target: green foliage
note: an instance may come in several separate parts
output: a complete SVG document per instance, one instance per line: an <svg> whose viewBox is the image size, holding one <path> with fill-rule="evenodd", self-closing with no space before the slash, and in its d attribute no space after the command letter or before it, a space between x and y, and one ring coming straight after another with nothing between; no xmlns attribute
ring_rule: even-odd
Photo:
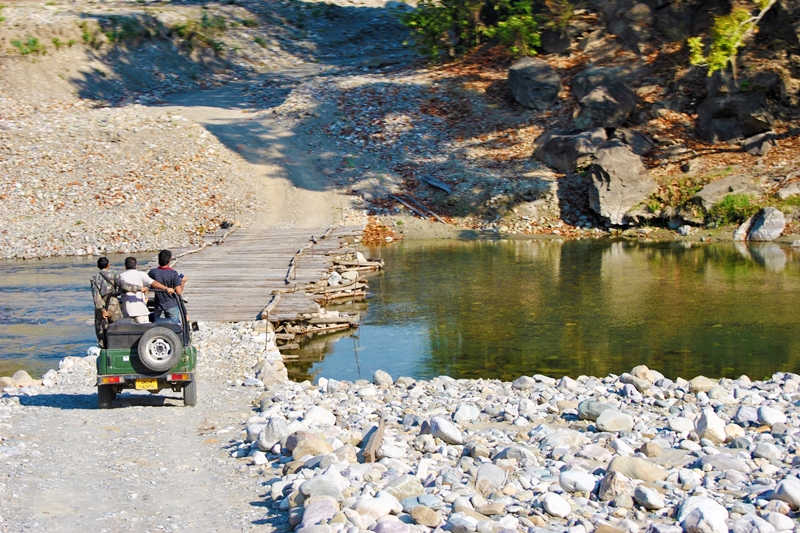
<svg viewBox="0 0 800 533"><path fill-rule="evenodd" d="M533 54L535 48L539 46L539 25L533 13L533 0L421 0L416 10L402 15L401 20L410 29L418 49L433 60L440 59L445 53L452 57L462 54L491 38L497 38L514 56Z"/></svg>
<svg viewBox="0 0 800 533"><path fill-rule="evenodd" d="M258 27L258 23L256 19L252 18L248 18L243 20L242 21L242 25L249 28L254 28Z"/></svg>
<svg viewBox="0 0 800 533"><path fill-rule="evenodd" d="M137 18L115 15L111 15L106 22L103 23L103 32L108 38L110 42L116 43L141 37L150 37L151 33Z"/></svg>
<svg viewBox="0 0 800 533"><path fill-rule="evenodd" d="M715 72L726 68L734 59L738 53L739 48L744 45L743 38L753 27L752 23L747 22L751 17L749 12L742 8L737 8L727 15L715 17L711 33L711 40L708 55L703 54L704 47L702 41L699 37L693 37L689 39L690 61L693 65L703 65L708 66L709 77Z"/></svg>
<svg viewBox="0 0 800 533"><path fill-rule="evenodd" d="M262 47L266 47L267 46L267 42L264 38L260 36L253 37L255 42Z"/></svg>
<svg viewBox="0 0 800 533"><path fill-rule="evenodd" d="M64 45L66 43L61 42L59 38L55 37L51 40L57 51L60 47Z"/></svg>
<svg viewBox="0 0 800 533"><path fill-rule="evenodd" d="M537 22L531 12L531 4L527 2L512 3L506 0L503 7L508 14L505 20L499 20L496 26L488 28L485 32L489 37L497 37L501 44L507 47L514 57L518 57L535 54L534 48L541 46Z"/></svg>
<svg viewBox="0 0 800 533"><path fill-rule="evenodd" d="M20 54L24 55L35 54L46 54L45 47L39 42L38 38L29 35L26 40L23 41L18 39L11 40L11 45L18 50Z"/></svg>
<svg viewBox="0 0 800 533"><path fill-rule="evenodd" d="M100 42L97 38L97 31L89 28L89 21L82 21L78 24L82 32L82 39L84 43L89 45L96 49L100 47Z"/></svg>
<svg viewBox="0 0 800 533"><path fill-rule="evenodd" d="M575 5L569 0L545 0L546 3L551 15L547 23L547 27L559 30L563 30L567 27L574 17L575 13Z"/></svg>
<svg viewBox="0 0 800 533"><path fill-rule="evenodd" d="M191 50L198 46L204 46L212 49L219 54L226 48L223 40L216 38L227 29L227 24L223 16L218 16L210 17L207 12L203 12L200 20L189 20L183 23L177 24L171 28L171 32L184 41L185 46Z"/></svg>
<svg viewBox="0 0 800 533"><path fill-rule="evenodd" d="M737 76L736 67L736 58L747 37L756 30L758 24L766 13L774 4L776 0L752 0L759 11L757 15L752 15L748 9L739 7L732 9L729 14L715 17L710 34L710 43L706 47L702 38L697 36L689 38L687 42L690 53L690 64L697 66L708 66L708 76L725 69L730 65L735 80Z"/></svg>
<svg viewBox="0 0 800 533"><path fill-rule="evenodd" d="M750 195L742 194L726 195L723 200L712 207L710 214L713 220L721 224L741 223L746 219L752 216L760 209L759 205L755 204L754 198Z"/></svg>
<svg viewBox="0 0 800 533"><path fill-rule="evenodd" d="M652 195L647 204L648 209L655 212L664 206L678 207L687 203L703 186L708 180L698 177L683 175L673 179L667 184L660 189L658 193Z"/></svg>
<svg viewBox="0 0 800 533"><path fill-rule="evenodd" d="M208 12L203 12L201 19L201 25L203 29L210 30L213 32L220 33L226 30L226 22L224 17L220 16L209 17Z"/></svg>

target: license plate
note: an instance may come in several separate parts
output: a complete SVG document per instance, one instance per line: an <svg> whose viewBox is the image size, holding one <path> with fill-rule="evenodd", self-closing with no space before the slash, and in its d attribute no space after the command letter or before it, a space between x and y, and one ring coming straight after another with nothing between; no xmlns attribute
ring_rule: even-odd
<svg viewBox="0 0 800 533"><path fill-rule="evenodd" d="M158 388L158 383L156 379L137 379L135 382L135 389L146 390L154 390Z"/></svg>

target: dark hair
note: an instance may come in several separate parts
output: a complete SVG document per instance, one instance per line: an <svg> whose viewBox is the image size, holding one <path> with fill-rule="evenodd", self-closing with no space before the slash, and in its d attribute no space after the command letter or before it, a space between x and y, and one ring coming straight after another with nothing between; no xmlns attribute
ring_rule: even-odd
<svg viewBox="0 0 800 533"><path fill-rule="evenodd" d="M97 261L97 267L102 270L103 270L109 266L109 261L107 257L100 257Z"/></svg>
<svg viewBox="0 0 800 533"><path fill-rule="evenodd" d="M172 258L172 254L170 250L161 250L158 255L158 262L159 266L168 266Z"/></svg>
<svg viewBox="0 0 800 533"><path fill-rule="evenodd" d="M135 257L127 257L125 260L125 268L128 270L132 269L136 269L137 263L137 261Z"/></svg>

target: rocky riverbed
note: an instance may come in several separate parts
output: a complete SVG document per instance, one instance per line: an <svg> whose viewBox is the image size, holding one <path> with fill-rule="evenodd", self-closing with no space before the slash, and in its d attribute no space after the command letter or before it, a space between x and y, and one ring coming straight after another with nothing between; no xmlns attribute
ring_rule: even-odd
<svg viewBox="0 0 800 533"><path fill-rule="evenodd" d="M196 337L202 382L223 393L226 402L238 402L239 423L207 431L217 436L201 455L225 461L215 465L218 474L237 487L233 494L258 502L258 513L241 507L245 500L228 502L242 529L266 523L281 531L308 533L421 533L444 530L458 533L514 531L588 533L641 532L740 533L796 530L800 495L800 437L800 375L779 373L766 380L692 378L671 380L641 365L620 376L576 377L523 376L511 383L494 380L456 380L443 376L425 382L377 371L372 381L351 382L320 378L316 384L287 382L283 363L263 322L204 326ZM0 447L8 475L1 481L4 494L35 494L25 483L24 471L43 469L37 458L45 445L41 436L56 413L61 424L71 424L70 402L61 413L52 408L76 394L93 401L94 364L92 358L68 358L44 378L45 385L5 389L0 405L3 433ZM148 403L148 395L123 393L112 411L88 411L83 414L119 412L119 408L149 409L156 420L163 416L164 405ZM21 531L23 507L6 497L0 511L6 531ZM62 464L87 451L62 447ZM44 466L58 479L58 467ZM222 399L215 397L213 409L220 410ZM148 513L145 505L131 515ZM192 438L173 435L176 442Z"/></svg>

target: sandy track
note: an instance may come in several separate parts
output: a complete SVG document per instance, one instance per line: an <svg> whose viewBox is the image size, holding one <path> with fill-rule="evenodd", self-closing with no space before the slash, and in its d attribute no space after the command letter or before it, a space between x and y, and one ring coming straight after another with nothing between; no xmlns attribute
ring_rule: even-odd
<svg viewBox="0 0 800 533"><path fill-rule="evenodd" d="M250 389L201 382L199 404L194 408L183 408L179 394L166 391L157 396L128 392L120 395L111 410L96 410L96 395L93 388L22 398L22 407L0 413L0 424L5 446L21 452L4 460L1 482L4 486L1 531L45 531L52 532L95 531L100 532L164 530L230 532L247 531L256 527L264 531L266 510L259 498L263 477L253 477L247 467L227 458L226 442L240 431L241 420L249 415L248 406L254 392Z"/></svg>
<svg viewBox="0 0 800 533"><path fill-rule="evenodd" d="M205 127L224 144L242 156L252 178L257 181L260 196L266 199L267 212L257 214L251 226L255 229L288 228L320 228L336 223L341 219L343 209L351 206L352 198L336 191L323 174L318 171L308 152L303 150L304 140L265 114L257 115L251 112L242 93L245 84L235 84L209 90L175 95L170 98L165 110L179 114Z"/></svg>

